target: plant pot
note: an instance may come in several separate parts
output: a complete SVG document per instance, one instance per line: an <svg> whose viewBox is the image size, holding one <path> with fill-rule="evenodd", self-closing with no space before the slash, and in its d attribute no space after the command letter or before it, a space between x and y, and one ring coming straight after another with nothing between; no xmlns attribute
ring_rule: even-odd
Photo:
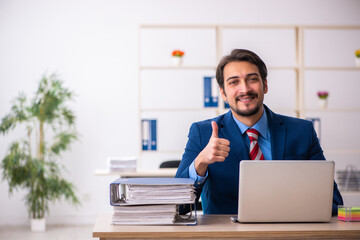
<svg viewBox="0 0 360 240"><path fill-rule="evenodd" d="M182 61L183 61L182 57L172 57L172 62L174 66L181 66L182 65Z"/></svg>
<svg viewBox="0 0 360 240"><path fill-rule="evenodd" d="M44 218L31 218L30 221L31 227L31 231L34 232L45 232L46 230L46 219Z"/></svg>
<svg viewBox="0 0 360 240"><path fill-rule="evenodd" d="M327 107L327 99L319 99L318 104L319 108L324 109Z"/></svg>
<svg viewBox="0 0 360 240"><path fill-rule="evenodd" d="M355 59L356 65L359 69L360 67L360 58L356 57Z"/></svg>

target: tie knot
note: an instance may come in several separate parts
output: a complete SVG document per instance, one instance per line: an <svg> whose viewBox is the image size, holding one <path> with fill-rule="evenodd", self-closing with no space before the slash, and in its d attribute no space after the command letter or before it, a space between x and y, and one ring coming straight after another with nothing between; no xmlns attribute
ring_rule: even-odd
<svg viewBox="0 0 360 240"><path fill-rule="evenodd" d="M260 134L256 129L250 129L246 130L246 132L250 140L251 141L255 141L253 140L257 141Z"/></svg>

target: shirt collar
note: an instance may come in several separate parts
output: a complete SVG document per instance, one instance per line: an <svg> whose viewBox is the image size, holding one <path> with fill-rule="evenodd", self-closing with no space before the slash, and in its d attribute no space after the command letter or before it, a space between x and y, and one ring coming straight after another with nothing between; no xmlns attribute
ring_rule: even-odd
<svg viewBox="0 0 360 240"><path fill-rule="evenodd" d="M261 134L262 138L263 136L266 140L268 136L267 131L268 133L268 126L267 115L265 110L265 108L261 117L257 123L253 126L251 128L255 129ZM244 134L244 132L250 128L250 127L244 124L238 120L232 115L232 116L234 120L238 126L242 134Z"/></svg>

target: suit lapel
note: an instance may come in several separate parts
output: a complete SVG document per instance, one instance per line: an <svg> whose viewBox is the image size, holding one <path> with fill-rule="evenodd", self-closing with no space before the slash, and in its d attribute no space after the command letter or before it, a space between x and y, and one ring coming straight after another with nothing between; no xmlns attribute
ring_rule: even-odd
<svg viewBox="0 0 360 240"><path fill-rule="evenodd" d="M235 158L240 160L249 159L248 150L241 134L241 132L232 117L231 112L232 111L227 111L229 112L224 115L224 118L220 121L219 126L219 137L227 139L230 141L230 146L231 152L233 152Z"/></svg>
<svg viewBox="0 0 360 240"><path fill-rule="evenodd" d="M284 159L284 155L286 138L286 128L283 124L283 120L279 118L277 114L274 113L268 108L264 105L266 112L267 110L268 122L270 130L271 145L272 157L273 160L282 160Z"/></svg>

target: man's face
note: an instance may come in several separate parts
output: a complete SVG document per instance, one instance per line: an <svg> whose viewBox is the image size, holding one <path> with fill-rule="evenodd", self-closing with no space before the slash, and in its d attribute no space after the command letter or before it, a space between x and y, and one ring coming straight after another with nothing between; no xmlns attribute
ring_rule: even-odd
<svg viewBox="0 0 360 240"><path fill-rule="evenodd" d="M262 81L259 71L256 65L249 62L243 61L238 62L231 62L224 66L224 89L220 88L221 94L224 101L228 102L233 112L242 117L249 117L257 114L262 107L264 96L268 90L267 84L267 80Z"/></svg>

